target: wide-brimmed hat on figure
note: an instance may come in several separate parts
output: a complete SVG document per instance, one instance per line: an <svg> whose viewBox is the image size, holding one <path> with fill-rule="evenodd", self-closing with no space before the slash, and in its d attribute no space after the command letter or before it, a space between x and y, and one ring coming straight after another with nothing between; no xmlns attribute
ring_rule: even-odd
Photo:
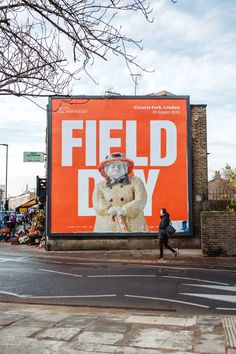
<svg viewBox="0 0 236 354"><path fill-rule="evenodd" d="M124 154L123 153L115 152L117 153L113 153L107 156L106 156L105 160L100 163L98 167L99 172L100 172L103 177L107 177L106 170L105 172L105 167L109 164L115 162L123 162L127 164L128 166L128 172L126 173L130 174L132 171L134 166L134 162L131 160L126 158Z"/></svg>

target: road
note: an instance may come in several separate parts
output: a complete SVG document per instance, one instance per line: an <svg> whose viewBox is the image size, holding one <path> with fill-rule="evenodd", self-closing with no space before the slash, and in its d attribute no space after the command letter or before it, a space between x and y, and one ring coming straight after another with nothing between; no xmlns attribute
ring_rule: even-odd
<svg viewBox="0 0 236 354"><path fill-rule="evenodd" d="M42 256L18 253L15 249L6 253L1 249L0 254L0 301L65 305L73 305L130 308L176 312L236 314L236 274L233 270L192 268L188 267L171 267L167 265L143 265L84 261L56 256L40 257Z"/></svg>

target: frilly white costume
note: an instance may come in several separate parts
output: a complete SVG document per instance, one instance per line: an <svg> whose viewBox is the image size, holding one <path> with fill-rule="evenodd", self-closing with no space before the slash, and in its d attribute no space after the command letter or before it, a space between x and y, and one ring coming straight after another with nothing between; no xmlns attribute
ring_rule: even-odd
<svg viewBox="0 0 236 354"><path fill-rule="evenodd" d="M98 167L99 171L104 178L106 179L96 185L93 194L93 207L96 212L96 220L94 230L94 232L142 232L146 231L146 224L143 211L147 200L147 194L142 180L138 177L133 177L129 176L133 168L133 161L128 159L122 153L115 153L106 157L106 158Z"/></svg>

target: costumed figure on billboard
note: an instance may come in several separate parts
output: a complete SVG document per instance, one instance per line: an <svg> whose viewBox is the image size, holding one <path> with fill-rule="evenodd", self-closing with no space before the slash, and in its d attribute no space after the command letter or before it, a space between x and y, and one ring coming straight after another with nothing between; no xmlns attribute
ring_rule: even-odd
<svg viewBox="0 0 236 354"><path fill-rule="evenodd" d="M95 187L93 194L93 207L96 212L96 220L94 230L94 232L146 232L146 223L143 211L147 201L147 194L142 180L138 177L130 176L134 166L133 160L128 159L121 153L111 153L98 167L99 171L105 180L98 183Z"/></svg>

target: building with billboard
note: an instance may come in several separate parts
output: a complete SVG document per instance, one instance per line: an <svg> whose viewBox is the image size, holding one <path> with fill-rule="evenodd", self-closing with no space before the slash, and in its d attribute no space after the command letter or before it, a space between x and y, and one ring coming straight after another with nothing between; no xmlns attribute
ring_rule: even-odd
<svg viewBox="0 0 236 354"><path fill-rule="evenodd" d="M155 246L160 218L160 208L166 208L171 216L172 224L177 229L176 242L194 247L200 245L200 212L204 207L204 203L207 193L206 105L190 105L189 97L171 95L151 96L113 96L109 97L93 96L64 98L60 97L50 97L48 108L47 147L48 165L47 188L47 250L114 248L151 248ZM122 154L127 161L132 161L134 165L130 171L126 185L119 182L112 186L107 183L107 176L101 173L101 165L109 155ZM118 223L116 216L109 217L109 210L117 206L125 211L124 218L127 228L112 227L112 223ZM141 209L145 219L145 227L134 228L128 227ZM111 223L111 228L100 228L98 232L95 226L97 213L105 214L104 223ZM146 192L145 203L135 184L137 181ZM101 186L96 197L96 207L94 201L94 194L98 190L96 186Z"/></svg>

